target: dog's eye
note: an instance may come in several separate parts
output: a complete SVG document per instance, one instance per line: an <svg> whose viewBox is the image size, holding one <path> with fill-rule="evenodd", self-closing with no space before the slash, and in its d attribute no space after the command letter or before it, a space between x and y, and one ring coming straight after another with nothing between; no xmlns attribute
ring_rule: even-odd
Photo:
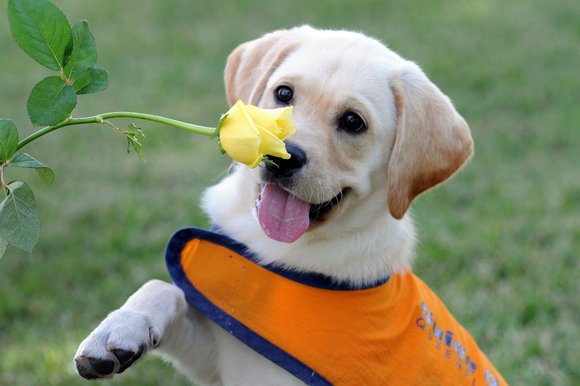
<svg viewBox="0 0 580 386"><path fill-rule="evenodd" d="M360 134L366 131L367 127L365 122L361 116L351 111L349 111L342 115L339 119L338 125L340 130L343 130L351 134Z"/></svg>
<svg viewBox="0 0 580 386"><path fill-rule="evenodd" d="M293 91L290 87L286 86L279 86L274 92L275 99L279 102L283 104L289 104L293 97Z"/></svg>

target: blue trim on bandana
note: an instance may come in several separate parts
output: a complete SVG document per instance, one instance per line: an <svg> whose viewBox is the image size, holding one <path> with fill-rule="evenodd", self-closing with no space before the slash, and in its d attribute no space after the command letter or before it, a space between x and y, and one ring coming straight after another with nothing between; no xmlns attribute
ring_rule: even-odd
<svg viewBox="0 0 580 386"><path fill-rule="evenodd" d="M195 228L187 228L179 231L170 239L166 251L166 261L169 272L174 282L184 293L187 301L210 319L255 351L295 376L308 385L319 386L327 386L332 384L311 368L253 331L208 300L188 279L181 265L181 252L187 243L194 238L203 239L217 244L226 246L241 255L247 258L247 248L241 244L222 235Z"/></svg>
<svg viewBox="0 0 580 386"><path fill-rule="evenodd" d="M384 284L389 280L389 276L368 285L355 286L347 282L340 282L326 275L313 272L302 272L269 264L270 265L262 265L253 253L243 244L221 233L221 227L213 225L210 231L197 228L185 228L184 231L188 229L195 230L196 235L195 238L206 240L225 247L232 250L241 256L276 274L298 283L317 288L331 290L337 290L344 291L368 289L380 286Z"/></svg>

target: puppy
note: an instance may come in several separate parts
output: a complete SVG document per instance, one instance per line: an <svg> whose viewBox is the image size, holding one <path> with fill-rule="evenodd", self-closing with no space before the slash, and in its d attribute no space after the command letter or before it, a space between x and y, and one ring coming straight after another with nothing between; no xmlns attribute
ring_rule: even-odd
<svg viewBox="0 0 580 386"><path fill-rule="evenodd" d="M238 47L229 57L224 71L228 103L239 100L268 109L291 105L297 133L286 141L291 158L252 169L241 166L204 194L203 207L214 225L214 232L190 229L178 232L168 245L168 266L177 286L154 280L141 287L121 308L111 313L81 344L75 358L76 371L85 378L106 378L122 372L148 351L166 358L190 379L203 385L294 385L305 384L381 385L506 384L464 329L453 318L432 292L410 272L416 233L408 209L416 196L450 177L469 159L474 149L469 127L447 98L414 63L401 58L378 41L355 32L318 30L307 26L274 32Z"/></svg>

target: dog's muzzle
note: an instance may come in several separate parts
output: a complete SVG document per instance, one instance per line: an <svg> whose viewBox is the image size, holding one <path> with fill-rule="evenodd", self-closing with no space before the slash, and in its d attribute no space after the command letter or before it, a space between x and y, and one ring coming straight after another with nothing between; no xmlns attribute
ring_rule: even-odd
<svg viewBox="0 0 580 386"><path fill-rule="evenodd" d="M258 219L263 230L267 236L277 241L290 243L295 241L313 225L322 223L341 201L347 189L340 191L336 196L325 202L319 203L308 202L293 193L297 179L308 162L307 154L298 146L289 143L286 148L291 157L290 159L283 159L276 157L269 157L261 173L262 182L259 187L260 193L256 205Z"/></svg>

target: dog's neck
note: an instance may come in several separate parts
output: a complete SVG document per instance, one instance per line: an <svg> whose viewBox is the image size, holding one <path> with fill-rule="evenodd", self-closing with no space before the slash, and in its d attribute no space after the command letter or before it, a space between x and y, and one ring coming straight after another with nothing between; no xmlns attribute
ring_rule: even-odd
<svg viewBox="0 0 580 386"><path fill-rule="evenodd" d="M376 213L377 200L384 202L384 193L378 192L361 203L354 215L346 213L330 223L308 232L292 244L281 243L273 240L265 235L256 219L254 205L256 197L255 187L247 183L248 175L239 169L205 192L203 203L203 207L213 224L218 226L230 237L248 246L262 264L272 264L300 271L321 273L342 282L347 282L355 286L368 285L392 274L410 269L415 241L413 223L407 216L400 220L396 220L389 215L386 208L383 213Z"/></svg>

